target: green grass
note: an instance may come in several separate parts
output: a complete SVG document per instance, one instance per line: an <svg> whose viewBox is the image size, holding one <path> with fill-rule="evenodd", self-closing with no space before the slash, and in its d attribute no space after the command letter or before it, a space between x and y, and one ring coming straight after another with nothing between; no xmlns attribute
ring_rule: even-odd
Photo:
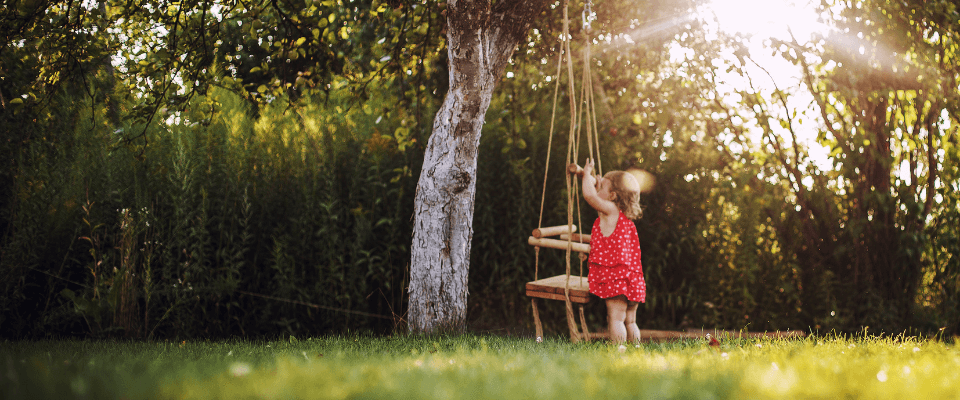
<svg viewBox="0 0 960 400"><path fill-rule="evenodd" d="M843 337L812 337L796 340L722 340L721 347L711 347L701 340L647 344L622 350L605 343L571 344L559 337L538 344L529 339L467 335L446 337L327 337L281 341L155 342L55 341L0 343L0 398L71 398L122 399L153 398L282 398L419 398L574 399L597 398L611 399L680 398L698 399L867 398L874 399L955 398L960 391L960 353L954 345L910 338Z"/></svg>

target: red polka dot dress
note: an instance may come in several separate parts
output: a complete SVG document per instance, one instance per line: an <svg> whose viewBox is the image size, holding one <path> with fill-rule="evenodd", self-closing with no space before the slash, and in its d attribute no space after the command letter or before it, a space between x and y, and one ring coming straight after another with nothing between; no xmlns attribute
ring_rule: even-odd
<svg viewBox="0 0 960 400"><path fill-rule="evenodd" d="M588 278L590 292L604 299L624 294L628 300L634 302L645 302L646 288L641 262L641 254L636 225L620 211L615 231L608 237L604 237L601 230L599 217L595 222L591 231Z"/></svg>

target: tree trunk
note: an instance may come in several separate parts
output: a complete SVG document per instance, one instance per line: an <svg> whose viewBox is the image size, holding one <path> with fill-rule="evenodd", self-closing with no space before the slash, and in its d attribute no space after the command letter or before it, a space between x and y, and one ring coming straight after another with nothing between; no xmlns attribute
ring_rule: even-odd
<svg viewBox="0 0 960 400"><path fill-rule="evenodd" d="M509 59L519 42L524 39L534 17L538 16L549 2L542 0L519 2L501 1L492 7L489 0L450 0L447 4L447 28L450 87L443 104L435 117L432 134L428 143L415 198L413 239L411 249L411 278L409 287L408 324L410 332L427 333L439 330L463 329L466 318L467 284L476 183L476 171L480 134L496 83L503 74Z"/></svg>

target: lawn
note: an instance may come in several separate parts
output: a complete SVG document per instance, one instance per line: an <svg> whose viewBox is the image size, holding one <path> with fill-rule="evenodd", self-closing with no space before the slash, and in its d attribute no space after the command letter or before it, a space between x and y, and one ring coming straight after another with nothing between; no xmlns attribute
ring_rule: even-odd
<svg viewBox="0 0 960 400"><path fill-rule="evenodd" d="M561 338L549 338L541 344L527 338L465 335L436 337L397 336L393 337L342 336L260 341L115 342L107 341L0 342L0 398L25 398L170 399L315 398L319 399L374 398L618 399L675 398L703 399L864 398L877 399L956 398L960 390L960 352L952 343L903 337L809 337L802 339L722 339L720 346L709 346L705 340L674 341L621 348L601 342L571 344Z"/></svg>

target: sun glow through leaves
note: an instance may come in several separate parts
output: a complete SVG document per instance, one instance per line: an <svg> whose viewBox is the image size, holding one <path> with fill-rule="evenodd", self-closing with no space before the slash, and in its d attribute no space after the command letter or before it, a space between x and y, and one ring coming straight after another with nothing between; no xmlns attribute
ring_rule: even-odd
<svg viewBox="0 0 960 400"><path fill-rule="evenodd" d="M798 112L812 111L812 97L804 88L801 71L798 66L773 53L776 41L795 42L800 45L808 43L817 34L827 35L831 28L820 21L824 16L818 12L818 4L808 0L712 0L697 8L695 12L706 30L708 37L716 37L722 34L739 36L749 55L742 67L750 79L732 73L720 74L721 92L733 94L738 90L752 86L767 96L771 96L775 90L782 90L791 94L788 98L789 108ZM826 149L816 141L817 127L809 125L815 123L814 118L800 119L794 121L798 136L796 140L806 146L812 159L822 169L833 168ZM775 114L789 113L791 110L769 110ZM793 49L780 47L777 51L793 52ZM774 133L787 139L783 131ZM736 57L731 52L729 60L733 62ZM759 126L752 130L757 135Z"/></svg>
<svg viewBox="0 0 960 400"><path fill-rule="evenodd" d="M791 35L802 41L807 40L812 34L825 31L827 27L818 21L818 17L814 10L815 5L807 0L794 1L786 0L714 0L698 8L698 14L708 23L712 22L718 25L719 29L728 32L737 32L762 39L775 38L786 40L790 39Z"/></svg>

